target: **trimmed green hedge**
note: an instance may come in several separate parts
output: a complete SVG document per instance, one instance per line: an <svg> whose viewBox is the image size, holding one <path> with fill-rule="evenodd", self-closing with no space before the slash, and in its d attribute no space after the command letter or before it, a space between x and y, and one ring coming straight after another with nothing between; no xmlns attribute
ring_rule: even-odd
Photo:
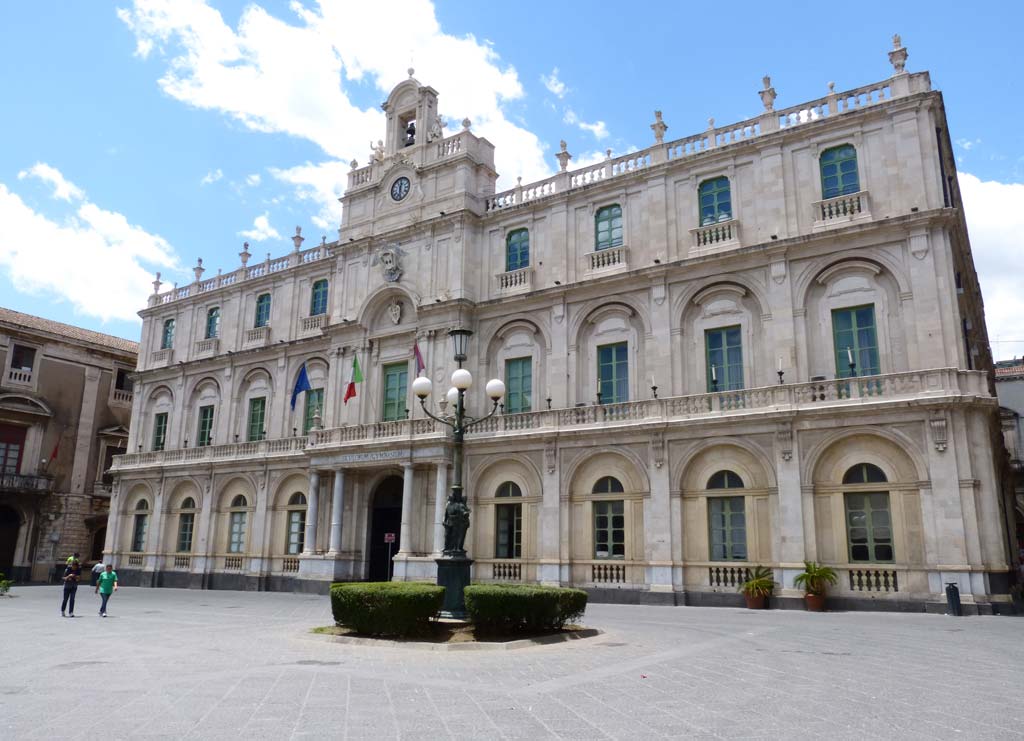
<svg viewBox="0 0 1024 741"><path fill-rule="evenodd" d="M587 593L580 589L525 585L472 585L465 588L465 602L470 618L478 627L488 630L507 632L560 629L567 623L582 617L587 603Z"/></svg>
<svg viewBox="0 0 1024 741"><path fill-rule="evenodd" d="M332 611L336 623L368 635L393 635L404 636L424 631L432 618L436 616L443 602L444 588L433 584L416 582L372 582L368 583L334 583L330 588Z"/></svg>

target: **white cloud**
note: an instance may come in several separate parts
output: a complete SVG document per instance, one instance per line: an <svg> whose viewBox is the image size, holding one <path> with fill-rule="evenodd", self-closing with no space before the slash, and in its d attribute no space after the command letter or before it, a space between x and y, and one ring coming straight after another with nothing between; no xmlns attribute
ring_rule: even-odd
<svg viewBox="0 0 1024 741"><path fill-rule="evenodd" d="M58 220L35 211L5 185L0 182L0 264L20 291L71 303L76 311L105 321L115 319L138 322L137 310L146 305L154 270L180 272L180 264L174 250L164 239L130 223L123 214L106 210L88 201L86 193L66 180L56 168L40 163L18 176L33 175L53 185L55 198L69 202L73 199L81 203Z"/></svg>
<svg viewBox="0 0 1024 741"><path fill-rule="evenodd" d="M367 142L383 138L386 118L376 103L404 78L410 57L418 63L417 78L440 91L440 113L451 122L471 118L474 132L496 144L496 167L502 177L498 188L510 187L519 174L527 182L548 176L553 170L536 135L509 120L503 109L504 102L522 97L523 90L514 67L503 66L494 48L470 35L459 37L444 33L428 0L412 0L387 19L388 44L381 43L379 7L363 3L324 3L311 9L295 1L289 7L294 16L285 20L252 3L244 9L236 27L229 26L219 12L200 0L136 0L132 8L119 10L118 15L136 35L136 54L142 58L159 54L167 63L159 84L164 93L193 107L220 111L256 131L285 133L314 142L336 163L366 158ZM374 104L362 108L350 97L354 82L375 87ZM333 211L338 193L331 192L329 200L320 200L321 210ZM298 187L325 196L326 192L306 182Z"/></svg>
<svg viewBox="0 0 1024 741"><path fill-rule="evenodd" d="M210 171L200 180L201 185L206 185L211 184L220 180L223 178L223 174L222 170L218 168L218 169Z"/></svg>
<svg viewBox="0 0 1024 741"><path fill-rule="evenodd" d="M574 125L585 131L591 133L596 139L601 140L609 136L605 122L600 120L593 123L582 121L573 109L566 109L563 116L563 122L570 125Z"/></svg>
<svg viewBox="0 0 1024 741"><path fill-rule="evenodd" d="M253 223L253 229L240 231L239 234L251 240L259 242L271 239L280 239L281 235L269 224L269 213L265 213L256 217Z"/></svg>
<svg viewBox="0 0 1024 741"><path fill-rule="evenodd" d="M342 210L339 200L347 184L347 174L350 168L339 161L327 161L315 165L311 163L287 169L270 168L270 172L276 179L296 186L295 196L300 200L309 201L319 205L319 212L311 217L314 224L322 229L329 230L337 229L340 223Z"/></svg>
<svg viewBox="0 0 1024 741"><path fill-rule="evenodd" d="M261 181L261 177L258 173L254 173L247 176L245 181L247 186L254 187L260 185Z"/></svg>
<svg viewBox="0 0 1024 741"><path fill-rule="evenodd" d="M964 150L969 151L983 142L979 137L973 140L962 138L955 140L955 144Z"/></svg>
<svg viewBox="0 0 1024 741"><path fill-rule="evenodd" d="M1024 233L1024 210L1020 206L1024 201L1024 183L1004 183L993 181L983 181L971 174L960 172L958 176L973 252L985 303L986 321L995 360L1024 355L1024 331L1021 320L1024 315L1024 295L1020 291L1021 257L1020 235Z"/></svg>
<svg viewBox="0 0 1024 741"><path fill-rule="evenodd" d="M541 74L540 78L546 89L560 99L564 97L568 91L568 87L558 77L559 71L557 67L554 67L550 75Z"/></svg>
<svg viewBox="0 0 1024 741"><path fill-rule="evenodd" d="M34 177L54 187L52 198L68 201L83 199L85 194L81 189L66 179L60 171L45 163L37 163L31 167L18 173L18 179L21 180L27 177Z"/></svg>

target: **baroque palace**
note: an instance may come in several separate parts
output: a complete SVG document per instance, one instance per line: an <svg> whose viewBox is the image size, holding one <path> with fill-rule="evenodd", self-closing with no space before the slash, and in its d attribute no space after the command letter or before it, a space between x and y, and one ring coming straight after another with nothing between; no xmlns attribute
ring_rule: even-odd
<svg viewBox="0 0 1024 741"><path fill-rule="evenodd" d="M446 137L435 90L409 77L383 103L388 129L364 168L352 161L339 239L305 248L298 228L291 253L258 261L243 247L240 267L204 278L201 260L191 284L162 292L159 275L145 310L127 455L117 458L106 551L126 583L207 588L324 590L330 580L434 580L452 468L451 432L425 415L411 393L412 379L423 372L443 396L454 368L449 329L472 329L466 365L476 379L466 398L471 415L489 411L485 379L502 378L508 388L500 413L467 433L464 482L473 517L466 541L476 580L578 585L600 599L737 605L736 583L756 564L773 567L785 601L805 559L834 565L841 577L831 596L843 606L925 610L955 581L968 611L997 611L1008 603L1014 513L979 289L965 225L942 98L926 74L905 71L906 50L895 36L889 79L780 110L766 76L758 117L673 140L657 111L651 147L576 170L563 141L554 177L495 193L494 146L472 132L470 120Z"/></svg>

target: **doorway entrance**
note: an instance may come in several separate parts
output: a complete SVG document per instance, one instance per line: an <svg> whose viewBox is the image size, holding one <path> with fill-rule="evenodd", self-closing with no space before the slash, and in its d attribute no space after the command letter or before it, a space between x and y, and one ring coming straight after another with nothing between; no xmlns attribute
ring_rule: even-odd
<svg viewBox="0 0 1024 741"><path fill-rule="evenodd" d="M14 556L20 527L20 515L13 509L6 506L0 506L0 573L4 573L8 579L12 577Z"/></svg>
<svg viewBox="0 0 1024 741"><path fill-rule="evenodd" d="M380 483L375 490L372 501L370 533L368 581L389 581L393 573L393 564L389 555L393 557L399 549L402 508L402 497L403 479L398 476L390 476ZM387 534L394 534L394 543L385 542Z"/></svg>

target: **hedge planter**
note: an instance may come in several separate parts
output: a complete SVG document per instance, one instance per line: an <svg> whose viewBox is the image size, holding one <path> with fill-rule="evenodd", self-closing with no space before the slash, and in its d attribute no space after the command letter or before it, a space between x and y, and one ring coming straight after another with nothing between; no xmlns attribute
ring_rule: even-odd
<svg viewBox="0 0 1024 741"><path fill-rule="evenodd" d="M587 594L583 590L568 588L522 585L472 585L465 588L465 596L467 611L472 622L483 631L507 633L514 632L532 632L562 629L567 623L581 618L586 608Z"/></svg>
<svg viewBox="0 0 1024 741"><path fill-rule="evenodd" d="M336 623L366 635L389 636L406 636L425 632L440 609L444 595L444 588L430 583L408 582L373 582L369 583L334 583L330 589L332 612Z"/></svg>

